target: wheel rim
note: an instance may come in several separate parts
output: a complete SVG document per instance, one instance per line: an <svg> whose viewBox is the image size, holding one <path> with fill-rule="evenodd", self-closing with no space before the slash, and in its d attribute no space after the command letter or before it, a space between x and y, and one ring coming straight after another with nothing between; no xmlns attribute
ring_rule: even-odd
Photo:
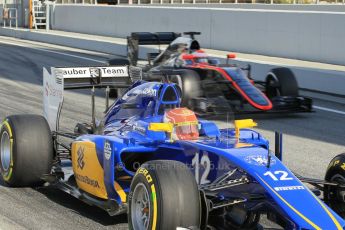
<svg viewBox="0 0 345 230"><path fill-rule="evenodd" d="M272 76L270 77L269 77L266 84L267 84L267 92L266 92L268 97L271 98L276 96L280 96L281 93L280 92L279 88L276 87L277 83L278 85L278 81L279 80L275 79L276 78Z"/></svg>
<svg viewBox="0 0 345 230"><path fill-rule="evenodd" d="M138 183L135 188L133 194L133 196L131 206L131 215L133 226L135 230L147 230L149 226L150 220L151 205L150 204L149 193L147 189L143 183Z"/></svg>
<svg viewBox="0 0 345 230"><path fill-rule="evenodd" d="M345 183L345 179L342 175L338 174L335 174L331 179L331 181L335 181L341 183Z"/></svg>
<svg viewBox="0 0 345 230"><path fill-rule="evenodd" d="M1 164L4 171L8 171L9 167L10 167L11 157L11 151L10 138L7 131L5 131L2 133L1 140L1 150L0 148L1 154Z"/></svg>
<svg viewBox="0 0 345 230"><path fill-rule="evenodd" d="M330 180L331 182L335 182L341 184L345 184L345 179L342 175L338 174L335 174ZM337 191L332 189L331 190L331 194L329 195L337 197Z"/></svg>

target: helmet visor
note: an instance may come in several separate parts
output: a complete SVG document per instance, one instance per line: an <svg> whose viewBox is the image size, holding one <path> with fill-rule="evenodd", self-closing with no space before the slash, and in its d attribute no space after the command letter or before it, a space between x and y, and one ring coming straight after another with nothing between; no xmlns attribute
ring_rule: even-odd
<svg viewBox="0 0 345 230"><path fill-rule="evenodd" d="M176 126L175 129L176 136L181 140L194 140L198 139L199 135L198 126L198 124L192 123L190 124L185 124Z"/></svg>

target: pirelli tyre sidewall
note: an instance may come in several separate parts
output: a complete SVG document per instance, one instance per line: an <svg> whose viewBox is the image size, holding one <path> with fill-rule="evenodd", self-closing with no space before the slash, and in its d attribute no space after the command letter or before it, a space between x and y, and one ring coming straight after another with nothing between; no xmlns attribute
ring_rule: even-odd
<svg viewBox="0 0 345 230"><path fill-rule="evenodd" d="M150 210L149 224L147 229L152 230L160 229L169 230L176 229L176 227L190 227L198 229L200 225L201 212L200 209L200 198L197 185L194 177L187 167L180 162L164 160L158 160L156 161L151 161L142 165L138 170L132 181L128 198L128 215L129 229L133 230L137 230L134 223L136 221L132 211L132 207L135 200L135 191L137 187L144 185L149 194L150 200Z"/></svg>
<svg viewBox="0 0 345 230"><path fill-rule="evenodd" d="M327 204L337 213L343 218L345 218L345 204L344 199L345 189L343 189L333 186L329 186L325 185L324 188L324 199ZM340 184L345 185L345 153L342 153L333 158L329 164L326 172L325 179L326 181L333 182Z"/></svg>
<svg viewBox="0 0 345 230"><path fill-rule="evenodd" d="M13 132L10 125L9 120L5 119L2 123L0 127L0 146L2 153L1 151L0 160L0 170L2 177L2 179L6 182L10 182L11 180L12 175L13 171L13 164L14 158L13 153L14 149L13 140ZM8 159L3 159L6 158Z"/></svg>
<svg viewBox="0 0 345 230"><path fill-rule="evenodd" d="M1 123L0 132L0 171L2 179L7 185L17 187L38 185L42 183L42 175L51 173L50 172L54 155L53 142L50 129L48 124L44 117L38 115L25 114L21 115L15 115L9 116Z"/></svg>
<svg viewBox="0 0 345 230"><path fill-rule="evenodd" d="M139 168L131 184L131 188L130 193L128 199L129 209L128 216L130 229L136 230L135 225L133 222L135 217L134 218L131 214L131 208L133 200L133 193L135 189L139 184L143 184L147 190L148 194L152 196L150 200L150 210L149 216L150 218L149 225L148 229L152 229L157 225L157 221L156 217L155 219L153 218L157 216L157 201L156 186L154 182L153 181L154 176L145 168L141 167L142 168Z"/></svg>

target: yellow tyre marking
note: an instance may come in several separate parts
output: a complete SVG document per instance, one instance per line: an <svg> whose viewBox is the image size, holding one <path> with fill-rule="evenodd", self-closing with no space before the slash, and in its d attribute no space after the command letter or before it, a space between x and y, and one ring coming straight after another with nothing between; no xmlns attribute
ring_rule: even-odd
<svg viewBox="0 0 345 230"><path fill-rule="evenodd" d="M127 196L123 189L120 185L119 183L115 182L114 185L116 191L120 197L122 202L125 203L126 201Z"/></svg>
<svg viewBox="0 0 345 230"><path fill-rule="evenodd" d="M156 192L154 184L152 184L151 187L152 196L153 204L153 215L152 230L155 230L156 229L157 219L157 203Z"/></svg>
<svg viewBox="0 0 345 230"><path fill-rule="evenodd" d="M150 185L151 183L151 193L153 205L153 217L152 226L151 230L156 230L157 220L157 208L158 210L157 204L157 200L155 187L153 183L153 180L147 169L143 168L139 168L136 173L136 175L138 174L142 174L145 178Z"/></svg>
<svg viewBox="0 0 345 230"><path fill-rule="evenodd" d="M6 121L3 121L3 126L4 124L7 128L10 135L10 138L12 138L12 131L8 122L8 120L4 120Z"/></svg>
<svg viewBox="0 0 345 230"><path fill-rule="evenodd" d="M342 165L340 166L344 171L345 169L345 163L342 163Z"/></svg>
<svg viewBox="0 0 345 230"><path fill-rule="evenodd" d="M292 210L304 220L309 224L315 228L316 230L320 230L322 229L306 217L296 209L290 204L282 197L272 188L257 174L257 175L266 186L280 199Z"/></svg>
<svg viewBox="0 0 345 230"><path fill-rule="evenodd" d="M9 181L12 175L13 167L13 140L12 131L10 126L8 122L8 120L5 120L2 125L4 125L6 127L9 134L10 140L10 150L11 158L10 156L11 160L10 162L9 171L8 170L7 175L3 175L3 179L6 181Z"/></svg>

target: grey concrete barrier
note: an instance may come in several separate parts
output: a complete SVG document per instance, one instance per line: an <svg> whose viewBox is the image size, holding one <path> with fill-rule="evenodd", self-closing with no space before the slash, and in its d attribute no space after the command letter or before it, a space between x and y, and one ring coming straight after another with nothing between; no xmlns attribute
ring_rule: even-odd
<svg viewBox="0 0 345 230"><path fill-rule="evenodd" d="M134 31L174 31L178 32L189 31L201 31L200 41L203 47L214 49L281 57L336 64L345 65L345 12L319 11L253 9L212 8L200 7L175 7L147 6L98 6L76 5L55 5L52 24L53 29L91 34L119 37L124 38Z"/></svg>
<svg viewBox="0 0 345 230"><path fill-rule="evenodd" d="M0 36L5 36L23 39L26 40L37 41L52 44L61 45L63 46L77 48L105 53L109 53L121 55L126 55L127 50L126 45L122 44L115 44L111 42L95 40L75 37L66 36L62 36L54 34L42 32L38 32L26 30L18 30L6 28L0 28Z"/></svg>
<svg viewBox="0 0 345 230"><path fill-rule="evenodd" d="M278 10L301 11L320 11L341 12L345 12L345 5L341 4L262 4L258 3L254 4L250 3L240 3L236 4L232 3L225 3L221 4L217 3L207 3L209 4L201 3L195 4L154 4L150 6L179 7L196 7L219 8L229 8L238 9L236 8L245 9L251 9ZM337 1L340 2L342 1Z"/></svg>

